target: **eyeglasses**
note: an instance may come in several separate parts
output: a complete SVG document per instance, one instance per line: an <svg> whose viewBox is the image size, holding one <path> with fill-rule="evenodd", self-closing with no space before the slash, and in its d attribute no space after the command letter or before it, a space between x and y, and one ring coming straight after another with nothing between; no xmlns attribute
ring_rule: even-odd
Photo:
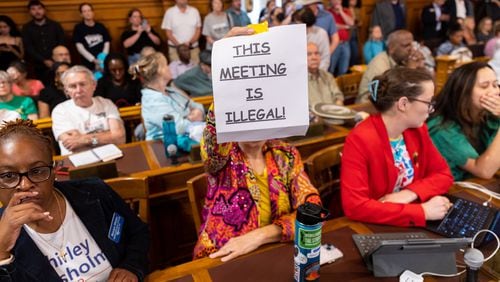
<svg viewBox="0 0 500 282"><path fill-rule="evenodd" d="M407 98L411 101L415 101L420 102L426 104L427 104L428 108L428 112L430 113L434 112L436 103L436 101L432 100L434 101L426 101L414 98Z"/></svg>
<svg viewBox="0 0 500 282"><path fill-rule="evenodd" d="M42 166L38 167L35 167L24 173L14 172L8 172L0 173L0 189L13 189L19 185L23 176L25 176L33 183L39 183L48 180L51 174L53 166Z"/></svg>

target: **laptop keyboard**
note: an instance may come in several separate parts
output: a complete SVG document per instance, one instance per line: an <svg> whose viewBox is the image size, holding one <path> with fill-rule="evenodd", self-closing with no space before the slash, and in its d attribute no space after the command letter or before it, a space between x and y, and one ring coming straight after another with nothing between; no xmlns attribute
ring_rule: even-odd
<svg viewBox="0 0 500 282"><path fill-rule="evenodd" d="M372 251L380 245L381 241L386 240L397 240L420 239L426 239L429 237L425 233L417 232L406 232L402 233L385 233L363 234L353 234L352 236L355 244L364 260Z"/></svg>
<svg viewBox="0 0 500 282"><path fill-rule="evenodd" d="M480 230L488 227L488 222L491 209L475 202L465 200L457 197L453 204L452 209L439 225L436 231L445 236L453 238L466 237L472 237Z"/></svg>

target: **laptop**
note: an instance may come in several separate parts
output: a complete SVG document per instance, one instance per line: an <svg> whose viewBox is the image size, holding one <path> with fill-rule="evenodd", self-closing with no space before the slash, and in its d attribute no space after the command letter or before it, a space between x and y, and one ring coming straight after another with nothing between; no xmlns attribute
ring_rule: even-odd
<svg viewBox="0 0 500 282"><path fill-rule="evenodd" d="M447 194L447 198L454 204L442 220L431 221L427 221L426 229L428 230L449 238L455 238L474 237L479 230L488 229L492 231L496 234L500 234L500 214L499 210L491 207L458 197ZM475 244L480 245L488 242L494 239L493 235L487 232L483 232L475 239Z"/></svg>

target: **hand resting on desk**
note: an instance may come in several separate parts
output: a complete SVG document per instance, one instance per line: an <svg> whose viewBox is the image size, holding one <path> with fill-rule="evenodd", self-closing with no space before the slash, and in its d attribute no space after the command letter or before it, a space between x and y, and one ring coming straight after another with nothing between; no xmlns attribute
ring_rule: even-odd
<svg viewBox="0 0 500 282"><path fill-rule="evenodd" d="M268 243L280 241L282 228L274 224L271 224L264 227L259 228L237 237L232 238L221 248L216 252L209 255L210 258L222 257L220 261L225 262L242 255L246 254L255 250L262 245Z"/></svg>

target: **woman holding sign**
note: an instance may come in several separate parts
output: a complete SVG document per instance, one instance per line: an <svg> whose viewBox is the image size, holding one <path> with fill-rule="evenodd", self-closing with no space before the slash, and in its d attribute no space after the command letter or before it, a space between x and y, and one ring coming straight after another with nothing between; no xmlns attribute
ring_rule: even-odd
<svg viewBox="0 0 500 282"><path fill-rule="evenodd" d="M200 258L208 255L212 258L221 257L223 262L255 250L261 245L272 242L293 240L295 212L298 206L306 202L320 203L320 198L317 191L310 182L304 170L299 153L296 148L282 141L274 140L247 142L239 142L217 143L215 117L212 105L207 115L207 123L201 144L202 149L201 154L208 174L208 186L203 213L204 217L197 243L194 250L194 258Z"/></svg>
<svg viewBox="0 0 500 282"><path fill-rule="evenodd" d="M382 75L376 77L369 85L370 99L379 113L369 117L352 130L346 139L342 156L341 171L341 192L344 212L350 219L373 223L401 226L426 226L426 220L441 220L451 206L448 199L440 195L446 193L453 182L453 178L445 161L431 141L425 122L434 109L434 85L431 75L424 70L417 70L406 68L395 68L387 71Z"/></svg>
<svg viewBox="0 0 500 282"><path fill-rule="evenodd" d="M17 120L12 122L4 123L0 129L0 200L3 206L0 210L0 280L5 281L139 281L144 279L147 271L148 228L129 208L118 195L100 180L96 179L56 182L52 158L53 152L50 138L42 134L31 121Z"/></svg>

